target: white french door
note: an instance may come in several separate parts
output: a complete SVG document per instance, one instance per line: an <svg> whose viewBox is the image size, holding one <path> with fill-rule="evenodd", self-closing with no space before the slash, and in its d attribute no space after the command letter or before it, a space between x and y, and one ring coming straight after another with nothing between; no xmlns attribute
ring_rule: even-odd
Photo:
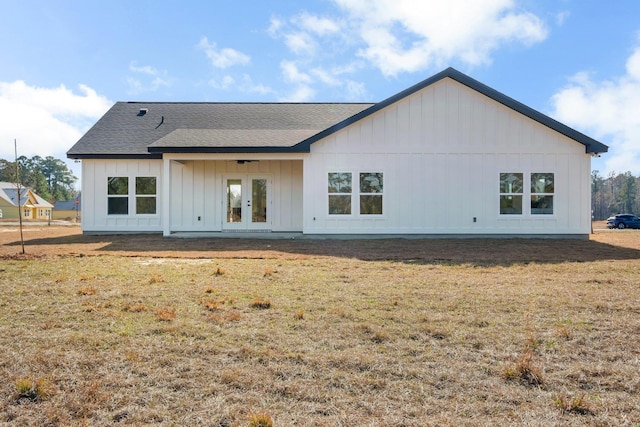
<svg viewBox="0 0 640 427"><path fill-rule="evenodd" d="M250 231L258 231L269 230L271 226L270 176L265 175L241 174L243 175L228 175L223 178L223 182L225 190L225 196L223 218L223 230Z"/></svg>

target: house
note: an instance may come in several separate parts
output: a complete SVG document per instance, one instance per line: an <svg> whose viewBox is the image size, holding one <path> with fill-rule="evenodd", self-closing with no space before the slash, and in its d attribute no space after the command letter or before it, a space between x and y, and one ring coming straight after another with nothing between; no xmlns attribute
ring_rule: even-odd
<svg viewBox="0 0 640 427"><path fill-rule="evenodd" d="M20 201L18 201L18 188L14 183L4 182L0 182L0 210L4 219L12 218L19 219L19 203L22 210L22 218L29 220L49 220L51 217L51 211L54 206L28 188L24 187L20 187Z"/></svg>
<svg viewBox="0 0 640 427"><path fill-rule="evenodd" d="M73 200L59 201L56 202L53 207L52 218L56 220L79 221L81 217L81 197L79 196Z"/></svg>
<svg viewBox="0 0 640 427"><path fill-rule="evenodd" d="M454 69L449 68L379 103L116 103L67 153L69 158L82 160L83 226L84 233L157 232L167 236L177 232L294 232L312 235L550 236L561 237L585 237L591 232L590 197L591 158L607 151L607 146L528 107Z"/></svg>

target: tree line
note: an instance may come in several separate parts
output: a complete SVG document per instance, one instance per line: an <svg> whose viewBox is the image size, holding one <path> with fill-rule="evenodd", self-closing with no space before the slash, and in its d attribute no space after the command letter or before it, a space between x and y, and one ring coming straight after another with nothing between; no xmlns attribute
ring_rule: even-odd
<svg viewBox="0 0 640 427"><path fill-rule="evenodd" d="M0 159L0 181L16 183L16 168L18 168L19 174L19 182L23 187L27 187L46 200L51 203L61 200L71 200L77 196L77 192L74 188L74 184L78 179L68 168L64 161L55 158L51 156L44 157L36 156L29 158L20 155L15 163L4 159Z"/></svg>
<svg viewBox="0 0 640 427"><path fill-rule="evenodd" d="M611 172L605 177L601 176L598 170L594 170L591 175L592 187L592 209L593 219L598 220L602 220L607 218L612 215L620 213L627 213L640 214L640 177L635 177L629 172L621 173Z"/></svg>

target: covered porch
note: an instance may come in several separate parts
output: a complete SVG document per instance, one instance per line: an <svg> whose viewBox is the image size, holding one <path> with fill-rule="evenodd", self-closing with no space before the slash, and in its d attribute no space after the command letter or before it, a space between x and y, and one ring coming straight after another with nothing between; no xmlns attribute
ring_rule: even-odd
<svg viewBox="0 0 640 427"><path fill-rule="evenodd" d="M273 233L286 233L301 234L303 225L303 154L281 154L249 153L245 155L231 154L200 154L196 155L182 154L164 154L163 161L162 202L163 236L188 233L213 233L217 236L239 237L245 233L257 238Z"/></svg>

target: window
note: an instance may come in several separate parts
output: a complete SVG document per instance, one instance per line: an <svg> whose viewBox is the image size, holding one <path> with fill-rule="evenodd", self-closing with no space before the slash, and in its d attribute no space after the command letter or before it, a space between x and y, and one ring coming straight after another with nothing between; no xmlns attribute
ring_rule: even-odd
<svg viewBox="0 0 640 427"><path fill-rule="evenodd" d="M329 215L351 215L352 176L352 173L340 172L338 173L328 173L328 195Z"/></svg>
<svg viewBox="0 0 640 427"><path fill-rule="evenodd" d="M360 188L360 215L381 215L383 212L383 173L377 172L367 172L359 174Z"/></svg>
<svg viewBox="0 0 640 427"><path fill-rule="evenodd" d="M156 177L136 177L136 214L156 214Z"/></svg>
<svg viewBox="0 0 640 427"><path fill-rule="evenodd" d="M152 215L157 213L157 177L135 177L135 188L130 188L129 183L129 177L109 177L107 181L107 187L108 200L107 205L108 215L127 215L131 214L144 215ZM135 203L135 212L130 212L129 207L131 198L131 203Z"/></svg>
<svg viewBox="0 0 640 427"><path fill-rule="evenodd" d="M128 177L108 177L108 211L108 215L126 215L129 213L128 208Z"/></svg>
<svg viewBox="0 0 640 427"><path fill-rule="evenodd" d="M524 189L522 173L500 173L500 215L521 215L522 211L523 189Z"/></svg>
<svg viewBox="0 0 640 427"><path fill-rule="evenodd" d="M553 214L554 184L554 173L531 173L531 215L545 215Z"/></svg>
<svg viewBox="0 0 640 427"><path fill-rule="evenodd" d="M329 215L352 215L352 201L358 201L358 215L382 215L383 211L383 172L363 172L354 175L358 176L357 188L357 194L353 189L353 173L349 172L330 172L328 175L328 199Z"/></svg>
<svg viewBox="0 0 640 427"><path fill-rule="evenodd" d="M554 212L554 173L544 172L546 173L537 172L526 175L522 173L500 173L500 215L522 215L523 213L533 215L552 215ZM524 210L523 202L528 196L530 199L529 211Z"/></svg>

